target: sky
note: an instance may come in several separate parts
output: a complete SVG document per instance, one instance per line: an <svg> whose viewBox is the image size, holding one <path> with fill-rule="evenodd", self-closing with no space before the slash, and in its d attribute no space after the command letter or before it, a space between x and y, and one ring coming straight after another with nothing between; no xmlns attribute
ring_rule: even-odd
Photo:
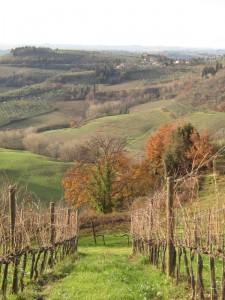
<svg viewBox="0 0 225 300"><path fill-rule="evenodd" d="M225 33L224 35L225 21L224 15L225 9L225 0L62 0L2 0L1 5L0 32L0 44L15 44L38 45L45 44L94 45L131 45L154 46L172 46L206 48L225 48Z"/></svg>

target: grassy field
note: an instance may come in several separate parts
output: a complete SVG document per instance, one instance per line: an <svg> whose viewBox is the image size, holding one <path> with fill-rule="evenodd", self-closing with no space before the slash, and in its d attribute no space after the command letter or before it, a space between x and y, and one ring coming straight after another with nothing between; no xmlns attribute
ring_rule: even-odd
<svg viewBox="0 0 225 300"><path fill-rule="evenodd" d="M61 180L64 174L66 169L70 167L71 164L59 162L37 155L26 152L18 151L13 151L0 149L0 173L2 180L8 182L9 184L18 182L20 187L23 188L28 187L28 190L36 194L41 200L43 204L48 203L52 200L57 201L61 199L63 191L61 185Z"/></svg>
<svg viewBox="0 0 225 300"><path fill-rule="evenodd" d="M188 120L198 128L201 130L205 129L206 128L211 136L215 135L221 128L224 128L225 124L225 113L223 112L203 111L196 111L195 113L191 114L188 118Z"/></svg>
<svg viewBox="0 0 225 300"><path fill-rule="evenodd" d="M203 209L207 209L212 207L216 207L222 200L223 202L225 191L225 176L223 175L216 174L212 175L206 175L201 177L199 182L200 186L199 196L201 208Z"/></svg>
<svg viewBox="0 0 225 300"><path fill-rule="evenodd" d="M48 139L50 142L54 142L55 140L62 141L66 141L71 139L75 139L82 142L91 137L99 133L109 133L113 134L127 138L129 146L133 149L141 149L150 133L161 124L165 122L169 122L173 120L169 113L159 109L163 105L164 107L174 102L171 100L166 100L164 101L158 101L149 103L134 107L129 114L106 117L100 118L89 122L85 125L79 128L71 129L62 129L58 130L50 131L43 133Z"/></svg>
<svg viewBox="0 0 225 300"><path fill-rule="evenodd" d="M143 89L149 86L153 86L151 85L150 85L144 80L132 80L128 81L114 85L104 85L102 84L98 85L98 91L103 92L120 91L132 89Z"/></svg>
<svg viewBox="0 0 225 300"><path fill-rule="evenodd" d="M149 135L159 126L163 123L176 121L180 120L186 122L191 122L200 131L207 129L211 137L215 137L225 126L225 113L206 111L200 111L184 104L174 102L174 100L162 100L144 104L131 108L129 114L107 117L96 119L79 128L71 129L64 129L45 132L44 134L50 142L59 141L66 141L72 139L82 142L99 133L111 133L126 138L128 142L128 147L134 154L143 153Z"/></svg>
<svg viewBox="0 0 225 300"><path fill-rule="evenodd" d="M11 297L10 300L36 299L55 300L63 299L70 300L125 300L162 299L169 300L178 299L182 300L189 299L184 285L180 285L179 289L164 275L158 270L149 266L148 261L145 257L133 257L131 254L131 248L126 245L124 238L117 238L110 236L106 236L106 246L100 245L94 246L92 238L88 237L79 239L78 253L66 258L65 260L57 265L52 272L41 278L39 282L35 283L28 287L24 294L17 297Z"/></svg>
<svg viewBox="0 0 225 300"><path fill-rule="evenodd" d="M151 113L143 114L132 114L109 117L100 118L93 121L79 128L71 129L65 129L50 131L43 133L47 138L49 142L60 141L67 141L73 139L79 142L83 142L100 133L108 134L108 133L117 135L127 139L128 143L128 147L132 150L140 152L144 149L146 140L150 134L158 126L164 122L169 122L171 119L167 114L161 111L152 111Z"/></svg>

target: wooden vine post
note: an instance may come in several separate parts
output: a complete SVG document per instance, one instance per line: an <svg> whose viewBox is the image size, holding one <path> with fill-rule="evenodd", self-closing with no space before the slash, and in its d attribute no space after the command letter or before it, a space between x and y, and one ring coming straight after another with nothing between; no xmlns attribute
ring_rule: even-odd
<svg viewBox="0 0 225 300"><path fill-rule="evenodd" d="M96 245L97 245L96 234L93 220L91 218L91 223L93 235L94 240L95 244Z"/></svg>
<svg viewBox="0 0 225 300"><path fill-rule="evenodd" d="M54 246L56 234L55 221L55 204L54 202L50 202L50 239L51 247L50 251L49 264L51 268L53 267L54 263ZM40 253L39 251L38 257L40 257ZM37 262L37 259L36 260Z"/></svg>
<svg viewBox="0 0 225 300"><path fill-rule="evenodd" d="M174 217L173 204L174 184L174 178L172 177L167 177L167 204L166 208L167 212L167 276L170 277L172 276L174 268L174 257L175 253L174 242Z"/></svg>
<svg viewBox="0 0 225 300"><path fill-rule="evenodd" d="M69 236L71 232L71 225L70 227L71 223L71 210L69 207L67 210L67 216L66 217L67 221L66 219L67 225L67 236Z"/></svg>
<svg viewBox="0 0 225 300"><path fill-rule="evenodd" d="M77 209L76 211L76 221L75 225L76 223L75 227L76 225L75 230L76 235L78 238L79 232L79 213Z"/></svg>
<svg viewBox="0 0 225 300"><path fill-rule="evenodd" d="M16 196L15 198L16 192L16 187L15 185L11 185L10 187L9 185L9 206L10 226L10 250L15 253L17 252L16 241L15 237L16 217ZM19 256L18 258L17 255L12 259L13 267L12 285L11 292L13 294L17 294L18 290L18 274Z"/></svg>
<svg viewBox="0 0 225 300"><path fill-rule="evenodd" d="M51 244L54 244L55 242L55 204L54 202L50 202L50 240Z"/></svg>
<svg viewBox="0 0 225 300"><path fill-rule="evenodd" d="M15 196L16 190L15 185L11 185L10 187L9 185L9 206L10 224L10 250L13 251L15 247L15 232L16 214L16 200Z"/></svg>
<svg viewBox="0 0 225 300"><path fill-rule="evenodd" d="M69 207L67 210L67 225L70 226L71 210Z"/></svg>

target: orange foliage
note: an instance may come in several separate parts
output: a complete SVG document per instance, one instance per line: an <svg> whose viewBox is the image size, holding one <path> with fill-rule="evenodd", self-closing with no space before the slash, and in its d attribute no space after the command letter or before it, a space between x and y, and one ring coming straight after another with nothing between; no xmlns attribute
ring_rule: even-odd
<svg viewBox="0 0 225 300"><path fill-rule="evenodd" d="M152 170L147 160L145 160L141 162L133 165L130 171L131 172L131 176L133 180L130 186L129 185L130 192L133 197L134 198L148 195L151 191L156 189L160 187L161 182L161 178L158 176L156 176L154 170Z"/></svg>
<svg viewBox="0 0 225 300"><path fill-rule="evenodd" d="M149 166L148 162L135 163L132 158L123 152L108 152L106 156L101 156L93 163L87 164L75 162L73 168L67 171L66 175L63 181L63 185L65 189L65 196L66 202L72 205L73 207L78 208L88 203L88 204L105 213L109 212L129 206L133 199L137 197L146 195L152 188L155 178L149 171Z"/></svg>
<svg viewBox="0 0 225 300"><path fill-rule="evenodd" d="M115 153L108 151L107 155L103 155L96 159L95 163L79 163L75 162L72 169L67 171L66 176L62 182L65 189L65 196L66 202L78 208L88 203L103 212L111 212L116 207L123 206L125 201L131 196L131 189L132 183L135 179L134 174L130 171L134 163L132 159L128 155L121 151Z"/></svg>
<svg viewBox="0 0 225 300"><path fill-rule="evenodd" d="M170 171L171 170L176 173L183 172L187 172L200 167L204 165L208 168L210 168L212 163L207 161L215 152L214 148L210 141L207 131L205 131L201 137L197 130L190 124L181 124L177 123L173 124L165 124L160 127L156 132L156 133L149 138L146 148L146 156L154 168L159 169L165 168L164 169L167 174L168 166L168 162L171 163ZM192 126L192 132L189 134L191 128ZM171 168L174 166L174 169Z"/></svg>
<svg viewBox="0 0 225 300"><path fill-rule="evenodd" d="M208 167L211 167L211 162L207 162L207 161L215 152L215 150L213 146L210 142L209 136L207 130L204 131L202 137L199 134L195 128L190 138L193 144L192 145L185 155L187 158L192 160L192 168L194 169L204 164Z"/></svg>
<svg viewBox="0 0 225 300"><path fill-rule="evenodd" d="M86 183L88 182L90 178L90 174L88 166L86 166L77 162L74 162L74 167L66 172L66 176L63 180L62 183L65 189L65 199L67 203L71 204L76 208L80 207L87 203L91 203L91 199L88 194L88 191Z"/></svg>
<svg viewBox="0 0 225 300"><path fill-rule="evenodd" d="M163 163L162 158L163 154L172 141L172 134L175 127L175 125L173 124L163 124L157 131L154 135L150 137L147 143L146 150L146 158L151 161L154 162L154 167L159 168L163 167Z"/></svg>

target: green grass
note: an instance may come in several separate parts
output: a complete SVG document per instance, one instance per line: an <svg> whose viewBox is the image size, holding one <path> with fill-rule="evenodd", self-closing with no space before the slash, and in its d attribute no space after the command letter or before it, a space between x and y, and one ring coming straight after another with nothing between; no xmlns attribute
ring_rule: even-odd
<svg viewBox="0 0 225 300"><path fill-rule="evenodd" d="M170 115L160 110L149 109L144 112L131 112L130 114L113 116L111 117L105 117L94 120L79 128L71 129L65 129L50 131L43 133L47 138L50 142L59 141L66 141L72 139L82 142L99 133L109 133L117 135L127 139L129 147L132 151L137 152L143 152L145 148L145 144L149 136L161 123L173 121Z"/></svg>
<svg viewBox="0 0 225 300"><path fill-rule="evenodd" d="M224 198L225 190L225 176L217 174L218 175L213 175L209 174L211 175L205 175L201 177L200 178L200 187L199 196L198 194L200 201L201 209L206 209L214 207L218 204L220 205Z"/></svg>
<svg viewBox="0 0 225 300"><path fill-rule="evenodd" d="M58 162L45 157L33 154L27 152L17 151L12 151L0 149L0 174L5 182L8 178L9 183L13 183L18 181L20 186L24 188L28 185L28 190L36 194L40 198L42 203L48 203L51 201L57 201L61 199L63 192L61 184L61 180L67 168L71 167L71 164L67 163Z"/></svg>
<svg viewBox="0 0 225 300"><path fill-rule="evenodd" d="M145 256L133 256L131 253L131 248L126 245L127 240L123 237L117 238L113 236L105 236L106 246L103 246L102 241L99 237L97 241L97 246L94 245L93 238L89 236L80 238L79 243L78 252L66 258L55 266L53 270L48 270L48 272L36 282L32 282L26 289L25 292L18 295L9 297L10 300L41 299L50 300L58 300L62 298L69 300L121 300L139 300L149 299L181 300L190 299L191 295L191 291L185 278L186 273L182 257L180 270L181 274L179 285L177 284L160 272L160 270L154 267L149 265L149 259ZM209 255L203 255L203 280L205 288L205 294L209 295L210 291L210 278ZM220 288L222 269L221 259L216 259L215 261L217 288ZM196 276L197 259L195 255L192 266L193 268L194 276ZM187 255L190 255L188 250Z"/></svg>
<svg viewBox="0 0 225 300"><path fill-rule="evenodd" d="M124 90L143 89L151 86L150 84L149 86L145 80L131 80L129 81L128 81L114 85L109 85L99 84L98 87L98 91L101 92L122 91Z"/></svg>
<svg viewBox="0 0 225 300"><path fill-rule="evenodd" d="M208 129L209 133L212 137L224 127L225 127L225 113L219 112L201 111L179 103L174 102L174 100L161 100L136 106L131 109L129 114L106 117L96 119L79 128L73 129L66 129L50 131L44 133L48 140L53 142L57 140L64 141L71 139L75 139L82 142L99 133L111 133L126 138L128 142L129 149L134 155L144 153L147 140L150 134L162 124L168 122L173 122L179 120L190 122L201 132L205 129Z"/></svg>
<svg viewBox="0 0 225 300"><path fill-rule="evenodd" d="M23 296L13 297L8 299L34 299L57 300L61 299L74 300L108 300L119 300L170 299L187 299L183 284L178 288L171 283L173 282L169 279L158 270L149 266L145 257L132 257L130 248L126 246L126 240L121 239L118 243L118 239L108 236L106 239L107 246L100 245L94 247L92 238L81 238L79 244L78 253L68 257L54 268L53 272L41 279L39 283L29 286Z"/></svg>
<svg viewBox="0 0 225 300"><path fill-rule="evenodd" d="M225 114L224 112L204 111L196 111L188 117L188 121L189 121L200 130L208 129L209 134L213 136L214 135L215 135L220 129L225 127Z"/></svg>

